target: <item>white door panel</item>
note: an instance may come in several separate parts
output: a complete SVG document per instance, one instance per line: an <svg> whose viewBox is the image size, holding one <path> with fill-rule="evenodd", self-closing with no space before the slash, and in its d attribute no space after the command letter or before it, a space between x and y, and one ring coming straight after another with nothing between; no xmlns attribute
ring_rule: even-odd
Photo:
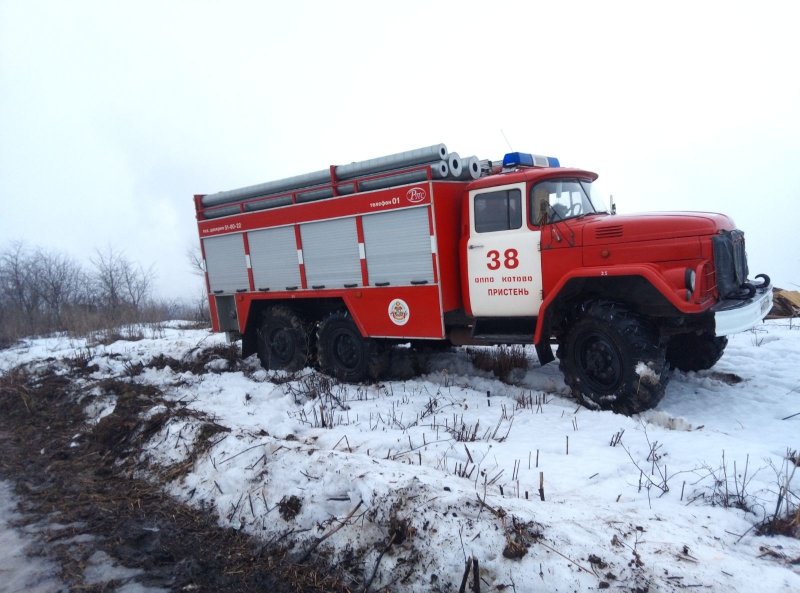
<svg viewBox="0 0 800 593"><path fill-rule="evenodd" d="M524 185L492 189L492 194L498 194L505 190L519 189L520 203L513 207L522 209L518 223L510 222L507 226L518 224L518 228L503 229L477 232L476 228L474 200L476 195L486 198L487 190L470 192L470 237L467 244L467 259L469 279L469 290L472 313L474 317L519 316L536 316L542 301L541 257L540 248L540 232L528 229L527 203ZM487 216L483 225L478 221L477 228L497 228L495 222L504 218L493 213L488 215L482 214L477 216ZM506 219L510 221L517 215L509 213Z"/></svg>

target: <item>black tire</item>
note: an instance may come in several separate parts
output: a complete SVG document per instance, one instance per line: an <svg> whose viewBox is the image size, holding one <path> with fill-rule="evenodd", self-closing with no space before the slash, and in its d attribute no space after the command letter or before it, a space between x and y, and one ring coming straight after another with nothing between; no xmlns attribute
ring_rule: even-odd
<svg viewBox="0 0 800 593"><path fill-rule="evenodd" d="M257 351L260 362L265 369L283 370L293 372L301 369L308 365L312 334L310 326L305 322L289 307L277 305L269 308L263 312L260 326L257 333Z"/></svg>
<svg viewBox="0 0 800 593"><path fill-rule="evenodd" d="M658 332L645 320L619 305L613 303L602 302L591 305L570 329L559 347L558 354L561 369L566 381L579 401L588 407L609 410L624 414L633 414L655 407L663 397L669 377L664 348L660 343Z"/></svg>
<svg viewBox="0 0 800 593"><path fill-rule="evenodd" d="M710 369L721 359L728 342L727 336L718 337L710 333L704 333L698 334L692 333L673 336L670 340L667 347L666 356L671 368L683 371L696 371Z"/></svg>
<svg viewBox="0 0 800 593"><path fill-rule="evenodd" d="M320 323L317 340L317 356L320 368L324 372L346 382L359 382L367 380L377 380L388 368L389 352L381 344L372 339L362 337L357 327L347 311L334 311Z"/></svg>

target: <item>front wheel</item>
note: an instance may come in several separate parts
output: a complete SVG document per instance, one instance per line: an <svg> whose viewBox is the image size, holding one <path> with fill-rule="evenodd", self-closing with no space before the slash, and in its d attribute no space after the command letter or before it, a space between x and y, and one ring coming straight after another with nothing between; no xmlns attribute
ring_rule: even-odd
<svg viewBox="0 0 800 593"><path fill-rule="evenodd" d="M355 323L346 311L335 311L320 323L317 342L317 357L321 369L326 373L347 382L358 382L366 380L376 380L388 367L388 352L375 340L362 337Z"/></svg>
<svg viewBox="0 0 800 593"><path fill-rule="evenodd" d="M591 305L569 330L559 347L560 368L574 395L588 407L610 410L624 414L634 414L656 406L663 397L669 378L664 347L660 345L658 333L647 321L619 305L601 302Z"/></svg>
<svg viewBox="0 0 800 593"><path fill-rule="evenodd" d="M728 342L727 337L722 336L718 337L711 333L704 332L699 334L692 333L676 335L671 338L667 347L666 356L671 368L676 368L682 371L696 371L710 369L721 359Z"/></svg>

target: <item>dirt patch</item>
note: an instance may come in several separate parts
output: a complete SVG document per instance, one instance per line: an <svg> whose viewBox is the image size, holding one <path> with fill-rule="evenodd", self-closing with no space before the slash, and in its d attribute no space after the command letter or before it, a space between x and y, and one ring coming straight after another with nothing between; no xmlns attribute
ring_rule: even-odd
<svg viewBox="0 0 800 593"><path fill-rule="evenodd" d="M510 525L506 530L506 545L503 551L503 556L510 559L518 559L526 555L529 547L542 539L542 527L534 522L523 522L516 517L512 516Z"/></svg>
<svg viewBox="0 0 800 593"><path fill-rule="evenodd" d="M711 371L708 376L713 379L721 381L729 385L734 385L743 382L743 378L733 373L721 372L715 371Z"/></svg>
<svg viewBox="0 0 800 593"><path fill-rule="evenodd" d="M194 374L199 374L205 372L221 372L240 367L242 363L240 350L238 344L221 345L204 349L180 359L162 354L156 356L146 363L142 363L139 372L145 367L149 368L162 369L169 367L172 371L177 373L190 372ZM211 362L223 361L228 364L209 365Z"/></svg>
<svg viewBox="0 0 800 593"><path fill-rule="evenodd" d="M279 514L286 522L293 520L298 515L302 508L302 502L296 495L290 495L292 496L282 498L278 505Z"/></svg>
<svg viewBox="0 0 800 593"><path fill-rule="evenodd" d="M22 501L21 510L31 523L47 520L63 526L43 533L42 553L55 558L62 565L60 577L72 590L103 591L111 585L87 582L83 572L91 555L100 550L122 565L144 571L137 579L144 585L178 591L219 592L347 591L345 585L319 557L302 565L290 563L285 553L293 543L287 540L268 545L234 529L220 527L213 518L215 514L178 503L162 491L160 486L138 477L140 444L161 427L169 414L142 417L141 411L163 401L157 389L120 380L107 381L95 386L117 397L114 412L104 418L89 432L71 380L52 371L38 372L17 368L0 377L0 476L12 482ZM210 422L201 432L204 439L225 429Z"/></svg>

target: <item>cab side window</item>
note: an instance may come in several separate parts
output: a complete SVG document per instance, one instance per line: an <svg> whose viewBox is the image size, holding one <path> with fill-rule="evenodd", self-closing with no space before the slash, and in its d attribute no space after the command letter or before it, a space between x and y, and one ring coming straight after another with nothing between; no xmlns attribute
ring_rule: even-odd
<svg viewBox="0 0 800 593"><path fill-rule="evenodd" d="M518 188L484 193L475 196L473 206L474 210L473 214L476 233L508 230L520 228L522 223L521 192Z"/></svg>

